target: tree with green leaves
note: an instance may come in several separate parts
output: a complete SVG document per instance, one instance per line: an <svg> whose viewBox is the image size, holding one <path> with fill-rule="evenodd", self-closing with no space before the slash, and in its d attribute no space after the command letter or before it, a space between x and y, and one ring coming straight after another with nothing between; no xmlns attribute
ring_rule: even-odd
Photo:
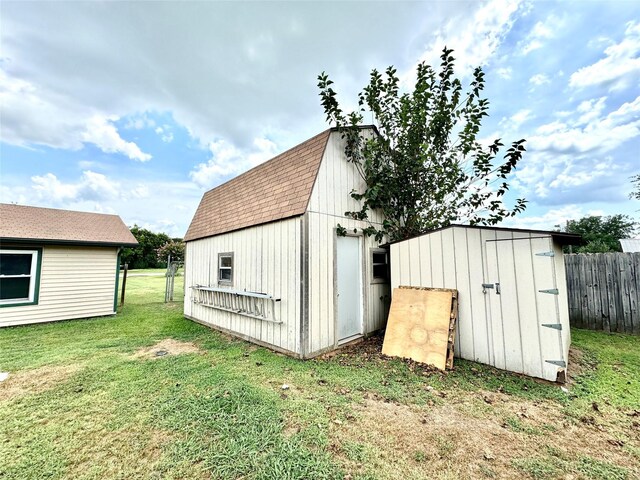
<svg viewBox="0 0 640 480"><path fill-rule="evenodd" d="M134 269L151 268L158 268L166 266L166 262L161 261L158 257L157 250L172 240L169 236L163 233L156 233L138 226L134 225L130 230L138 242L138 247L123 249L121 257L122 263L128 263L130 268Z"/></svg>
<svg viewBox="0 0 640 480"><path fill-rule="evenodd" d="M185 243L180 239L175 239L168 242L159 248L157 250L157 256L159 260L163 263L168 263L169 256L172 261L183 261L185 252Z"/></svg>
<svg viewBox="0 0 640 480"><path fill-rule="evenodd" d="M332 82L324 71L318 78L318 87L327 122L338 127L344 139L347 160L355 165L366 186L363 191L351 191L352 198L361 201L362 209L344 213L347 217L368 222L372 210L382 211L385 220L382 226L370 224L362 231L379 239L399 240L456 222L478 225L493 225L524 210L526 201L519 198L510 209L502 201L509 188L507 179L522 158L525 140L513 141L502 159L497 159L503 145L499 138L485 148L478 138L483 118L488 115L489 101L481 96L485 85L484 73L480 67L475 69L468 90L463 91L462 82L454 76L454 61L452 50L444 48L439 73L424 63L418 65L415 87L411 93L401 93L396 68L388 67L384 75L372 69L369 83L358 96L358 110L350 113L342 112ZM361 127L367 111L372 113L376 130L374 135L364 135ZM339 234L346 232L339 226Z"/></svg>
<svg viewBox="0 0 640 480"><path fill-rule="evenodd" d="M610 216L586 216L578 220L568 220L563 230L569 233L580 234L583 238L585 245L573 249L573 253L594 253L617 252L622 251L619 240L623 238L628 238L634 235L636 224L629 216L619 214Z"/></svg>

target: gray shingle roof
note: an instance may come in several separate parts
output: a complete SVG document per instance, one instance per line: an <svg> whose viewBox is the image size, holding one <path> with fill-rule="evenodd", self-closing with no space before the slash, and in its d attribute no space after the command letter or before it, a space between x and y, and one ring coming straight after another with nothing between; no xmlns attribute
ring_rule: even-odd
<svg viewBox="0 0 640 480"><path fill-rule="evenodd" d="M326 130L318 135L229 181L205 193L185 236L185 241L190 241L304 214L310 197L331 130Z"/></svg>
<svg viewBox="0 0 640 480"><path fill-rule="evenodd" d="M83 212L37 207L9 204L0 204L0 237L3 241L12 240L31 240L51 242L132 246L137 245L137 241L119 216L107 214Z"/></svg>

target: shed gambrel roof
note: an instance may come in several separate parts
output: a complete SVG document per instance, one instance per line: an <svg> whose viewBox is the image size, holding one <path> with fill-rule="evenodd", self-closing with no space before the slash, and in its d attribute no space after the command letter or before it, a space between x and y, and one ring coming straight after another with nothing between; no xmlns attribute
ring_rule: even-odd
<svg viewBox="0 0 640 480"><path fill-rule="evenodd" d="M119 246L136 246L138 242L118 215L83 212L10 204L0 204L0 240L4 242L14 241L19 242L81 244Z"/></svg>
<svg viewBox="0 0 640 480"><path fill-rule="evenodd" d="M300 215L305 213L328 140L332 129L328 129L295 147L209 191L204 194L185 236L184 241L191 241Z"/></svg>

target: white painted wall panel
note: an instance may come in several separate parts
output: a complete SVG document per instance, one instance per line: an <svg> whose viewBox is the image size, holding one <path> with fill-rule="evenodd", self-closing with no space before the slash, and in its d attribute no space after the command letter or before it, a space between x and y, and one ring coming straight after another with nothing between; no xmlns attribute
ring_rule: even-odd
<svg viewBox="0 0 640 480"><path fill-rule="evenodd" d="M447 288L456 288L459 292L459 312L456 356L489 364L501 368L555 381L558 367L544 360L566 361L570 339L569 335L568 312L563 259L560 246L554 245L550 236L532 232L497 229L477 229L465 227L453 227L391 245L391 287L396 288L401 285ZM495 288L482 292L482 283L494 284L500 281L501 295L497 294ZM561 323L563 328L560 332L540 325L541 323ZM560 295L540 293L540 289L559 288ZM535 254L554 250L554 257Z"/></svg>
<svg viewBox="0 0 640 480"><path fill-rule="evenodd" d="M0 327L5 326L102 316L114 314L114 301L117 261L117 248L109 247L44 246L42 250L42 259L39 300L37 305L0 308Z"/></svg>
<svg viewBox="0 0 640 480"><path fill-rule="evenodd" d="M185 286L184 314L206 324L238 334L244 338L264 343L296 354L300 354L300 291L301 219L298 217L186 243ZM233 289L265 293L282 300L275 303L275 316L283 323L277 324L192 303L190 286L197 285L218 286L217 275L218 253L234 252L234 280Z"/></svg>

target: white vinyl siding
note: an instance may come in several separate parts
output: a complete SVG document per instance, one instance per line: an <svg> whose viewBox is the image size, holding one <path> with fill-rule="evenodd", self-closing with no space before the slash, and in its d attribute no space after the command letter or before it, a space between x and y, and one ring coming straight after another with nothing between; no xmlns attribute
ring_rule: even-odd
<svg viewBox="0 0 640 480"><path fill-rule="evenodd" d="M38 304L0 308L0 326L6 326L109 315L114 314L114 299L116 275L117 248L113 247L49 246L43 246L42 251L42 261Z"/></svg>
<svg viewBox="0 0 640 480"><path fill-rule="evenodd" d="M295 354L300 354L300 304L301 218L297 217L198 240L187 242L185 264L185 288L184 315L206 324L238 335L246 339L273 346ZM264 293L281 300L275 303L275 318L279 323L261 320L193 303L190 287L196 285L223 287L228 285L218 281L219 254L233 252L233 290Z"/></svg>

